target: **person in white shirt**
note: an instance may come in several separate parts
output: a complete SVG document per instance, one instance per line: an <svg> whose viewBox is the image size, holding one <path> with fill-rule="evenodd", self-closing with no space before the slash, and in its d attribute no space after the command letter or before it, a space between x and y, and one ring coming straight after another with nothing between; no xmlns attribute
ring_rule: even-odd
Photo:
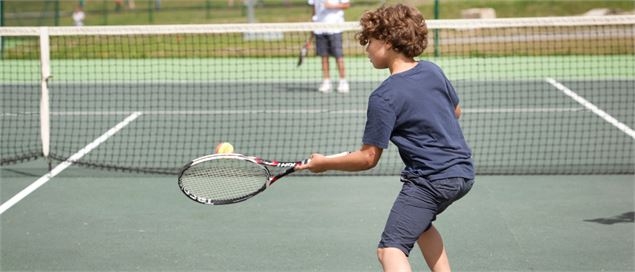
<svg viewBox="0 0 635 272"><path fill-rule="evenodd" d="M336 58L336 62L339 74L339 79L337 91L341 93L349 93L349 86L345 78L345 70L342 43L342 35L341 31L324 31L316 30L314 33L316 44L316 54L321 57L323 79L322 83L318 89L319 92L328 93L332 89L329 70L329 57L332 56ZM344 10L350 7L350 0L308 0L308 4L313 6L313 15L312 19L314 22L331 23L340 23L344 22Z"/></svg>
<svg viewBox="0 0 635 272"><path fill-rule="evenodd" d="M75 26L83 26L84 24L85 14L82 9L81 6L78 6L75 10L72 15L73 20L75 24Z"/></svg>

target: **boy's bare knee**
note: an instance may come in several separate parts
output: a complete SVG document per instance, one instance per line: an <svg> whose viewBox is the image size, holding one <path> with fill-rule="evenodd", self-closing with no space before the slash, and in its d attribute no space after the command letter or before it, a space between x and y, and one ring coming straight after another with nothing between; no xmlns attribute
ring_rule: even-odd
<svg viewBox="0 0 635 272"><path fill-rule="evenodd" d="M385 251L384 248L378 248L377 251L377 256L380 262L382 262L384 258Z"/></svg>
<svg viewBox="0 0 635 272"><path fill-rule="evenodd" d="M400 249L396 248L377 248L377 254L379 261L381 264L384 272L410 272L412 271L409 264L407 257Z"/></svg>
<svg viewBox="0 0 635 272"><path fill-rule="evenodd" d="M400 249L396 248L378 248L377 251L377 256L379 260L379 261L383 263L386 259L395 257L400 258L407 258L407 257Z"/></svg>
<svg viewBox="0 0 635 272"><path fill-rule="evenodd" d="M377 255L379 262L383 264L391 259L391 250L395 250L395 248L378 248L377 251Z"/></svg>

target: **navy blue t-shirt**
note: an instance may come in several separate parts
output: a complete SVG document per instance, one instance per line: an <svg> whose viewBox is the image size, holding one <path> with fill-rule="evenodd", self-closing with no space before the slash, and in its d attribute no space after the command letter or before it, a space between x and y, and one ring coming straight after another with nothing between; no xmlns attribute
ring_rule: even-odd
<svg viewBox="0 0 635 272"><path fill-rule="evenodd" d="M474 179L474 168L471 156L471 151L466 142L455 114L455 108L459 103L459 99L453 87L440 68L431 62L420 61L416 66L406 71L391 75L370 95L368 104L367 119L363 139L363 143L386 149L391 140L398 148L401 157L406 166L402 174L416 175L432 180L454 177Z"/></svg>

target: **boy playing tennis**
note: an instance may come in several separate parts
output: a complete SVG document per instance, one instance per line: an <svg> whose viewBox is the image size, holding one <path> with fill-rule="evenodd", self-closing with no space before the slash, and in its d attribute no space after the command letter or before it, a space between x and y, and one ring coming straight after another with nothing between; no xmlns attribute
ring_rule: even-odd
<svg viewBox="0 0 635 272"><path fill-rule="evenodd" d="M441 236L432 223L450 204L465 195L471 188L474 181L474 168L470 150L463 136L458 120L461 113L458 97L453 87L440 68L434 64L426 61L415 61L414 57L420 55L427 46L427 29L422 15L415 9L399 4L364 13L360 21L363 30L356 35L360 43L365 46L370 61L376 69L388 68L391 74L370 96L368 101L367 118L361 149L345 156L328 158L319 154L312 154L310 163L298 168L318 172L329 170L358 171L373 168L379 160L383 150L388 147L388 141L392 141L397 147L406 166L401 175L403 186L390 212L377 252L384 271L411 271L408 256L416 241L419 246L428 265L432 271L451 271Z"/></svg>

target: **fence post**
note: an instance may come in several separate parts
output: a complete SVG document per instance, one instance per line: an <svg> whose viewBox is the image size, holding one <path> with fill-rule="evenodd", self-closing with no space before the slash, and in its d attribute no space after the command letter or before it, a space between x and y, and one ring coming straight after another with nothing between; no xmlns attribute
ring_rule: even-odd
<svg viewBox="0 0 635 272"><path fill-rule="evenodd" d="M54 6L55 11L54 12L54 24L55 26L59 26L60 8L60 0L56 0Z"/></svg>
<svg viewBox="0 0 635 272"><path fill-rule="evenodd" d="M107 2L110 2L107 0L102 0L102 4L103 20L102 24L104 25L108 25L108 7Z"/></svg>
<svg viewBox="0 0 635 272"><path fill-rule="evenodd" d="M439 47L439 29L437 28L438 29L434 29L433 34L434 32L434 55L435 57L439 57L440 56ZM439 19L439 0L435 0L434 3L434 19L437 20Z"/></svg>
<svg viewBox="0 0 635 272"><path fill-rule="evenodd" d="M5 26L4 17L4 0L0 0L0 27L1 27ZM0 36L0 59L3 59L4 55L4 38Z"/></svg>
<svg viewBox="0 0 635 272"><path fill-rule="evenodd" d="M154 20L153 15L153 11L154 7L153 5L154 1L152 0L148 0L148 19L150 24L152 24Z"/></svg>
<svg viewBox="0 0 635 272"><path fill-rule="evenodd" d="M210 0L206 0L206 19L211 19L211 11L210 11L212 7L211 8L211 4Z"/></svg>

